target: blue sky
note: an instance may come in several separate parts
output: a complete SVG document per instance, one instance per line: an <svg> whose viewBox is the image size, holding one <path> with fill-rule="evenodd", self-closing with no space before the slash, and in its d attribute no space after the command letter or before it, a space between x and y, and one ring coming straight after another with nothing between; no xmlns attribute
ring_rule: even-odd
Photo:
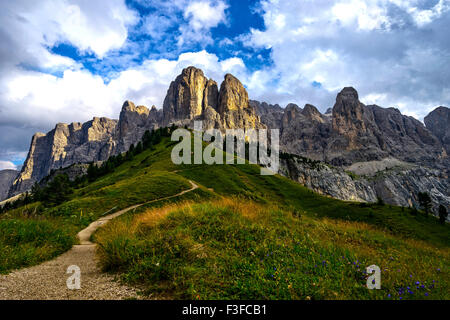
<svg viewBox="0 0 450 320"><path fill-rule="evenodd" d="M48 132L59 122L87 121L96 115L117 118L123 101L129 99L138 104L160 108L170 82L187 66L194 65L202 69L206 75L220 83L226 73L232 73L240 79L248 90L250 98L284 106L291 102L302 106L309 102L323 112L334 105L336 94L345 86L355 86L363 103L398 108L403 113L421 119L438 105L450 105L450 41L448 35L450 24L450 0L296 0L215 0L44 0L38 1L18 0L0 2L0 40L2 44L0 51L0 169L19 167L26 156L32 135L36 132Z"/></svg>
<svg viewBox="0 0 450 320"><path fill-rule="evenodd" d="M251 28L260 30L264 30L264 21L259 12L260 6L259 1L241 0L226 1L224 10L225 20L209 29L211 41L195 41L185 42L182 46L178 46L178 37L182 34L178 27L183 23L189 23L189 18L184 17L182 11L174 13L158 9L158 2L153 3L133 0L128 0L125 4L139 15L139 22L128 30L128 36L127 40L130 44L113 51L106 57L99 57L91 52L80 52L75 45L65 42L59 42L48 48L51 53L68 57L80 63L93 74L100 75L107 81L117 73L133 66L142 64L145 60L152 57L160 59L176 59L182 52L195 52L203 50L216 55L221 61L228 58L238 56L242 58L248 70L253 71L260 69L262 65L267 66L271 65L270 49L262 48L254 48L245 46L240 42L233 39L250 32ZM159 30L164 37L156 37L145 29L149 23L145 18L157 14L160 18L176 20L177 22ZM136 44L146 49L135 50L132 44ZM54 71L54 75L61 77L61 71ZM122 59L115 59L118 55ZM210 6L214 7L212 1Z"/></svg>

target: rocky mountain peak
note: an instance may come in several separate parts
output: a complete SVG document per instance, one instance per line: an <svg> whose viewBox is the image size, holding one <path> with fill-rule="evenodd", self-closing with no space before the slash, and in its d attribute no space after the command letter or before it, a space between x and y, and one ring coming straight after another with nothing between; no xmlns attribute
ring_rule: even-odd
<svg viewBox="0 0 450 320"><path fill-rule="evenodd" d="M8 196L8 192L10 187L19 173L18 171L14 170L6 169L8 170L0 170L0 202L7 198Z"/></svg>
<svg viewBox="0 0 450 320"><path fill-rule="evenodd" d="M131 101L128 100L123 103L123 104L121 112L121 115L128 113L126 112L131 112L141 114L148 116L148 115L150 111L147 107L143 106L135 106L135 104Z"/></svg>
<svg viewBox="0 0 450 320"><path fill-rule="evenodd" d="M357 90L352 87L345 87L338 93L337 98L337 100L341 100L348 101L354 100L358 101L359 99L358 93Z"/></svg>
<svg viewBox="0 0 450 320"><path fill-rule="evenodd" d="M237 78L230 74L226 74L222 83L220 87L219 96L218 112L221 114L236 110L248 108L249 104L248 94L246 90L242 84Z"/></svg>
<svg viewBox="0 0 450 320"><path fill-rule="evenodd" d="M447 154L450 154L450 108L445 107L441 106L431 112L424 118L424 122L428 130L429 130L438 138L445 148Z"/></svg>
<svg viewBox="0 0 450 320"><path fill-rule="evenodd" d="M244 128L253 127L258 128L263 126L255 112L255 108L249 106L248 94L241 82L231 74L226 74L219 90L217 84L214 80L206 78L201 70L194 67L189 67L184 69L178 77L171 84L167 92L163 107L163 125L168 125L172 124L193 126L193 120L204 120L204 127L212 127L221 129L234 128Z"/></svg>
<svg viewBox="0 0 450 320"><path fill-rule="evenodd" d="M308 118L308 119L318 121L323 122L322 115L316 107L310 104L306 104L302 111L301 110L302 115Z"/></svg>
<svg viewBox="0 0 450 320"><path fill-rule="evenodd" d="M332 115L332 129L340 137L339 148L341 148L345 145L345 149L354 149L358 148L357 137L366 133L366 122L364 118L364 106L358 99L358 93L353 87L345 87L337 96ZM344 140L347 140L343 145L340 143Z"/></svg>
<svg viewBox="0 0 450 320"><path fill-rule="evenodd" d="M282 119L282 128L286 128L298 118L301 113L302 109L295 104L291 103L286 106Z"/></svg>
<svg viewBox="0 0 450 320"><path fill-rule="evenodd" d="M202 114L203 109L203 100L206 84L208 80L204 75L202 70L196 68L191 66L182 70L181 74L171 83L163 104L164 121L166 124L178 120L192 119Z"/></svg>

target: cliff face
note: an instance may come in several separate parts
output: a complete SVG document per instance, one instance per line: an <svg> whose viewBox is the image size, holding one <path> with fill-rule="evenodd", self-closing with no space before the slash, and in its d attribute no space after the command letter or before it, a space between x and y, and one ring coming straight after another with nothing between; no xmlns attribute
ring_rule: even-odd
<svg viewBox="0 0 450 320"><path fill-rule="evenodd" d="M326 161L338 165L349 165L355 162L361 161L380 160L388 156L392 156L405 161L433 166L436 159L444 158L445 152L439 140L420 122L414 118L402 115L399 110L392 108L385 109L375 105L366 106L359 102L357 92L352 88L345 88L338 96L333 110L332 121L332 137L327 149Z"/></svg>
<svg viewBox="0 0 450 320"><path fill-rule="evenodd" d="M388 204L407 207L420 206L417 196L419 192L427 191L432 199L433 209L436 213L440 203L450 210L450 196L448 192L450 183L446 174L439 170L396 161L391 165L386 165L381 161L373 161L365 163L357 163L361 166L367 165L374 166L380 165L377 170L363 170L366 174L358 175L342 168L332 166L322 162L310 160L306 158L292 156L288 159L282 159L280 165L280 174L300 183L321 194L342 200L368 202L376 202L378 197Z"/></svg>
<svg viewBox="0 0 450 320"><path fill-rule="evenodd" d="M424 121L427 128L438 138L445 148L448 155L450 154L450 109L442 106L437 108L424 118Z"/></svg>
<svg viewBox="0 0 450 320"><path fill-rule="evenodd" d="M14 180L17 176L19 172L15 170L1 170L0 173L0 201L1 201L7 198L9 189Z"/></svg>
<svg viewBox="0 0 450 320"><path fill-rule="evenodd" d="M10 189L9 196L13 196L31 188L33 184L47 175L51 170L69 166L75 163L84 163L92 161L105 160L113 153L116 148L116 142L110 139L116 129L117 121L104 118L96 118L83 124L79 123L65 124L61 123L57 124L55 128L46 134L38 133L33 136L28 156L20 173Z"/></svg>
<svg viewBox="0 0 450 320"><path fill-rule="evenodd" d="M168 124L173 121L191 119L201 115L204 109L204 102L208 103L209 99L217 89L217 85L215 85L216 89L214 91L214 83L210 83L207 87L208 80L204 75L202 71L194 67L190 67L183 70L181 74L170 84L163 106L164 116L164 123Z"/></svg>
<svg viewBox="0 0 450 320"><path fill-rule="evenodd" d="M201 70L194 67L188 67L172 82L168 90L163 106L164 120L162 125L168 125L174 123L181 126L186 125L193 128L193 120L202 120L204 128L216 128L221 130L237 128L265 128L257 115L254 107L249 104L248 94L241 82L236 78L230 74L226 74L219 90L217 84L214 80L206 78Z"/></svg>

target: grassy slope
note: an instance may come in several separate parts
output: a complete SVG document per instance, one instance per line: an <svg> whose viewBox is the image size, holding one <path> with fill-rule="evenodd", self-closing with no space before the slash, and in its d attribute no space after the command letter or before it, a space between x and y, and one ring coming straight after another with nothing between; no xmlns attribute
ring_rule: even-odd
<svg viewBox="0 0 450 320"><path fill-rule="evenodd" d="M218 297L303 298L308 295L314 298L368 298L368 289L352 289L353 281L362 274L345 271L310 273L307 269L315 266L321 254L326 256L327 266L336 265L341 252L345 259L360 263L360 269L370 262L393 270L398 267L401 271L392 276L391 291L396 285L408 284L410 272L428 281L437 280L440 275L432 272L440 268L448 278L449 226L440 226L434 218L410 215L409 210L396 207L358 204L340 201L321 196L285 178L278 176L261 176L256 165L187 165L175 166L170 160L171 143L166 139L153 151L145 151L130 162L125 163L112 173L76 191L72 200L55 208L45 209L43 214L38 216L31 214L29 220L40 220L44 217L55 222L61 230L69 230L71 235L112 208L118 209L173 194L190 187L188 179L195 181L201 188L176 199L154 203L139 209L135 215L128 214L109 225L98 235L104 248L114 244L114 251L104 251L103 262L107 269L121 271L129 281L146 281L151 290L170 290L170 297L191 297L212 298ZM115 233L114 227L120 228L119 223L131 223L150 207L158 207L186 199L200 203L193 210L202 214L183 217L177 210L159 225L142 229L132 229L137 233ZM283 289L280 283L265 288L263 273L269 266L255 267L245 254L257 254L261 258L263 252L284 243L288 245L280 256L271 257L270 266L283 265L286 260L298 270L290 276L291 285ZM216 198L238 196L258 207L261 219L251 220L238 210L217 208ZM198 242L218 259L211 259L202 270L188 256L184 257L180 248L185 248L188 254ZM159 278L153 274L154 268L148 264L153 259L174 260L174 265L189 271L183 274L171 273ZM219 279L210 276L218 274L214 268L219 268L225 280L232 279L225 292L219 293L207 284L214 283ZM198 234L193 226L197 223L202 227L198 230L212 233L203 243L199 242ZM256 237L245 241L233 238L240 230ZM114 264L107 262L114 259L114 255L130 255L129 260ZM7 215L0 223L24 213L23 207ZM435 290L435 297L443 298L439 288L448 289L448 280ZM345 281L349 283L343 293L339 293L339 288ZM164 233L171 234L176 241L166 241ZM138 243L135 251L129 251L128 244ZM251 244L256 248L250 252L243 250ZM294 218L292 212L301 213L302 219ZM302 247L295 247L292 239L297 239ZM228 268L230 260L237 264L233 269ZM258 274L255 284L248 277ZM229 229L214 227L218 225L229 225ZM187 239L176 238L177 234L186 235ZM180 256L164 256L179 251ZM33 261L35 263L48 258L44 256ZM153 249L155 245L163 246L164 250ZM175 224L170 222L173 216L178 217ZM34 245L37 250L42 247L37 241ZM213 238L226 239L222 244ZM314 248L312 255L305 248ZM0 258L0 265L4 265L5 258ZM248 289L254 286L258 287L255 292ZM275 220L263 220L266 215ZM197 279L206 279L197 285ZM262 210L275 206L271 211ZM17 263L16 267L28 265ZM293 287L296 292L288 294Z"/></svg>
<svg viewBox="0 0 450 320"><path fill-rule="evenodd" d="M385 233L367 224L332 220L327 218L318 219L308 216L298 218L276 206L265 206L239 198L225 198L201 203L185 203L173 204L115 220L99 231L96 235L102 265L105 271L120 271L127 282L145 284L146 292L160 298L197 299L376 299L391 298L448 299L448 273L440 270L448 269L449 250L437 250L424 242L400 239ZM364 268L375 263L382 268L382 290L367 290ZM398 292L399 288L413 288L410 293Z"/></svg>
<svg viewBox="0 0 450 320"><path fill-rule="evenodd" d="M75 241L73 234L73 229L68 226L64 227L57 221L50 219L43 220L39 219L21 218L16 218L12 219L0 219L0 274L7 273L12 270L21 267L30 266L49 259L53 258L71 248Z"/></svg>

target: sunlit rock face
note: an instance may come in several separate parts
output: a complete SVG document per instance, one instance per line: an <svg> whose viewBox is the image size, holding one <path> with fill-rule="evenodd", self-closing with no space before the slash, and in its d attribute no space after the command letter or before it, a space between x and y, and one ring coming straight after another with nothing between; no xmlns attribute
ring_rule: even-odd
<svg viewBox="0 0 450 320"><path fill-rule="evenodd" d="M169 125L173 123L179 125L186 125L193 128L193 120L203 120L203 125L204 129L211 128L215 128L223 130L237 128L264 128L256 114L254 107L249 105L248 93L240 81L231 74L226 74L219 90L217 84L214 80L206 78L201 70L194 67L189 67L184 69L180 75L172 82L167 92L163 107L164 118L163 125Z"/></svg>
<svg viewBox="0 0 450 320"><path fill-rule="evenodd" d="M92 120L82 124L80 123L65 124L61 123L57 124L55 128L46 134L41 133L37 133L33 136L27 158L20 173L14 182L8 195L12 196L30 189L33 184L49 174L50 170L69 166L75 163L84 163L92 161L104 160L114 153L117 145L112 138L116 130L117 124L117 120L96 117Z"/></svg>
<svg viewBox="0 0 450 320"><path fill-rule="evenodd" d="M200 69L193 67L190 67L183 69L182 73L171 83L166 95L163 106L164 118L164 123L168 124L168 123L180 120L193 119L196 117L201 115L203 111L205 88L210 89L212 95L213 89L211 84L207 87L208 80ZM208 91L206 95L208 99Z"/></svg>

